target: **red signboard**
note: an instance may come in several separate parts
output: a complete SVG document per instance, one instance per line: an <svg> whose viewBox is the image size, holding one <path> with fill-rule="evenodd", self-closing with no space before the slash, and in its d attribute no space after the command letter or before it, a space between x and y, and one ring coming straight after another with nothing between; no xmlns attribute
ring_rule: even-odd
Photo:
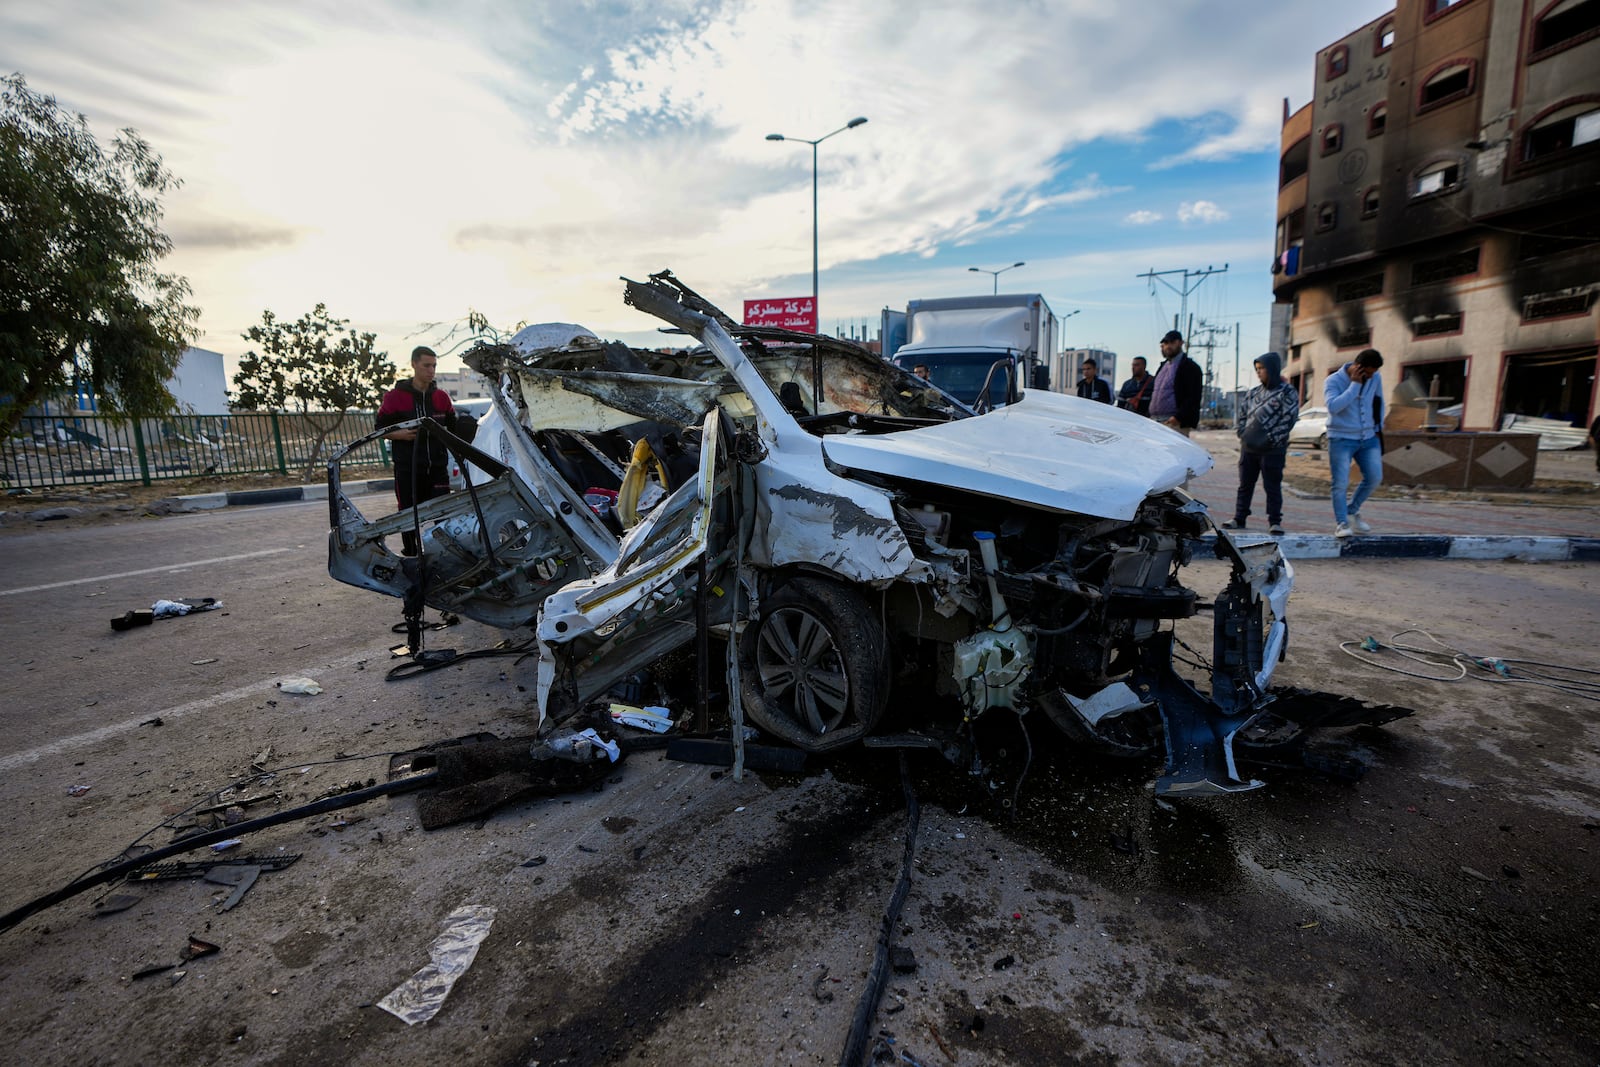
<svg viewBox="0 0 1600 1067"><path fill-rule="evenodd" d="M817 333L817 319L815 299L809 296L794 298L776 298L761 300L745 300L744 305L744 325L767 326L808 333Z"/></svg>

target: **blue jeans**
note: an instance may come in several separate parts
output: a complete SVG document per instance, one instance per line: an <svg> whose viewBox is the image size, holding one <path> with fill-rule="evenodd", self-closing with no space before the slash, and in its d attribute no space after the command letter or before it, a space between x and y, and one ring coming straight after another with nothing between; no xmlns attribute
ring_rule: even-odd
<svg viewBox="0 0 1600 1067"><path fill-rule="evenodd" d="M1382 482L1382 452L1379 438L1374 436L1363 439L1329 437L1328 450L1332 481L1331 493L1334 516L1337 523L1347 523L1349 514L1359 512L1363 504ZM1353 459L1358 466L1363 477L1353 497L1348 497L1350 468Z"/></svg>

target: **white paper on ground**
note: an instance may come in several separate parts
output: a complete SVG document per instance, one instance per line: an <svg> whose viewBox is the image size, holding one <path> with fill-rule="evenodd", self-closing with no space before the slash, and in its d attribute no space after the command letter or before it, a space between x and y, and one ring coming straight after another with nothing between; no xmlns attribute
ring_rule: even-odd
<svg viewBox="0 0 1600 1067"><path fill-rule="evenodd" d="M442 931L429 947L430 963L378 1002L378 1006L410 1025L428 1021L439 1011L456 981L465 973L474 960L480 945L490 931L496 912L494 906L468 905L457 909L444 919Z"/></svg>

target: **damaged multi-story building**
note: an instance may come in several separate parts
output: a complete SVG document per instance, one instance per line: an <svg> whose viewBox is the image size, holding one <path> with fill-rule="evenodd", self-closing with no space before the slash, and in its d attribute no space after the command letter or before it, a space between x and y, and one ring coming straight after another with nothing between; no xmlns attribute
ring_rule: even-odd
<svg viewBox="0 0 1600 1067"><path fill-rule="evenodd" d="M1596 292L1600 285L1600 0L1401 0L1393 10L1317 52L1313 100L1291 114L1285 100L1273 270L1278 342L1287 344L1287 371L1307 403L1321 403L1324 378L1368 346L1382 351L1396 402L1433 390L1462 402L1461 429L1497 429L1508 414L1543 416L1585 425L1596 411ZM1397 402L1390 425L1405 428L1423 409Z"/></svg>

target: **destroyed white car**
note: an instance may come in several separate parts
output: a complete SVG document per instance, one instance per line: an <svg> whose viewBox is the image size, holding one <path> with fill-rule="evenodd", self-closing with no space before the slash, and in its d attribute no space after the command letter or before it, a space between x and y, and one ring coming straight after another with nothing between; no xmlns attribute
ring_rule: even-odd
<svg viewBox="0 0 1600 1067"><path fill-rule="evenodd" d="M560 323L528 329L507 345L480 345L463 358L495 385L496 410L482 421L474 446L446 437L467 460L468 489L371 521L341 488L338 459L330 467L330 574L343 582L403 598L413 621L426 604L537 638L537 708L540 718L567 716L665 655L709 632L726 638L731 715L810 753L871 739L961 751L981 716L1041 711L1075 743L1129 756L1166 751L1161 793L1212 794L1260 785L1237 768L1233 741L1271 700L1268 684L1285 648L1292 569L1273 542L1236 542L1182 487L1212 465L1207 451L1145 417L1073 397L1031 390L1017 403L979 416L937 389L846 341L737 325L666 272L625 286L625 301L697 340L700 347L668 354L636 350ZM1208 610L1215 616L1208 695L1173 670L1171 622ZM1179 576L1201 543L1232 564L1226 587L1205 603ZM422 555L402 559L385 542L414 523L422 530Z"/></svg>

